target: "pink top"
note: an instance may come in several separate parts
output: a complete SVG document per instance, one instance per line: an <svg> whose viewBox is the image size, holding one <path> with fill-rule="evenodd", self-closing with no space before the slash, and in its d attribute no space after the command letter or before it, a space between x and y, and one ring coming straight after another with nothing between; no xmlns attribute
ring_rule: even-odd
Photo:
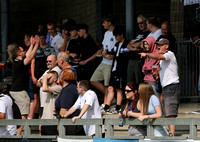
<svg viewBox="0 0 200 142"><path fill-rule="evenodd" d="M158 77L157 75L156 80L153 78L152 69L152 65L158 65L158 69L159 68L159 64L160 60L156 60L148 57L145 60L145 62L142 68L142 72L145 74L144 79L144 81L151 81L155 82L157 79L158 81ZM148 37L142 41L146 41L149 45L150 46L149 50L149 53L157 53L159 52L157 48L157 45L154 43L156 42L154 38L151 36L149 37Z"/></svg>

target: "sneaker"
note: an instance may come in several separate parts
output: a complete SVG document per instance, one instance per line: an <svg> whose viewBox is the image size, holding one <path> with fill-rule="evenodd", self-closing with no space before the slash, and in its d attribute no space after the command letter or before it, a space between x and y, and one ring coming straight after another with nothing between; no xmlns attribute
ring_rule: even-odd
<svg viewBox="0 0 200 142"><path fill-rule="evenodd" d="M111 109L102 109L101 112L103 114L109 114L110 110Z"/></svg>
<svg viewBox="0 0 200 142"><path fill-rule="evenodd" d="M121 108L120 110L116 110L116 108L113 109L109 112L112 114L119 114L117 113L121 112Z"/></svg>
<svg viewBox="0 0 200 142"><path fill-rule="evenodd" d="M196 110L196 111L191 112L194 114L200 114L200 110Z"/></svg>
<svg viewBox="0 0 200 142"><path fill-rule="evenodd" d="M105 105L103 103L100 107L100 108L101 113L104 109Z"/></svg>

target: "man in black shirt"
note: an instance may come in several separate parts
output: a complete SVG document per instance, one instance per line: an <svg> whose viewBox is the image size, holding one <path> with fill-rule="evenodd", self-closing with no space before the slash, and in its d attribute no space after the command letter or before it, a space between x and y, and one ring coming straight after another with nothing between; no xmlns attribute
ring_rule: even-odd
<svg viewBox="0 0 200 142"><path fill-rule="evenodd" d="M88 33L88 25L84 24L80 24L79 26L78 24L78 35L81 37L83 37L83 41L81 55L81 59L79 63L80 67L80 74L79 79L82 80L87 80L89 81L95 69L94 59L96 58L96 53L98 50L98 49L94 40Z"/></svg>
<svg viewBox="0 0 200 142"><path fill-rule="evenodd" d="M143 79L142 67L144 63L144 60L140 58L141 57L137 54L142 51L141 50L140 45L142 44L142 40L146 38L150 32L148 31L146 23L146 18L144 16L140 15L137 18L137 22L138 26L141 31L141 33L133 40L127 45L127 48L131 51L131 55L128 63L127 74L127 82L135 82L139 84L140 83L144 80Z"/></svg>
<svg viewBox="0 0 200 142"><path fill-rule="evenodd" d="M23 119L27 119L27 115L29 114L30 100L30 99L27 93L28 83L29 79L28 64L30 64L35 55L36 52L38 48L39 42L39 36L35 36L35 38L33 37L31 37L31 44L27 52L25 52L23 48L18 46L15 47L12 52L14 60L12 68L12 75L13 77L12 84L10 92L11 95L15 101L15 102L18 106L19 107L22 118ZM23 126L20 126L17 131L17 135L21 135L21 132L23 128Z"/></svg>

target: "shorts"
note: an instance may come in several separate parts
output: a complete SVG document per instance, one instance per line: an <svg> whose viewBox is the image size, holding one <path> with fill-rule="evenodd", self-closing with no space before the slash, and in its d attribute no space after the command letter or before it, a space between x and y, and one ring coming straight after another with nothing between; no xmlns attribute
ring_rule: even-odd
<svg viewBox="0 0 200 142"><path fill-rule="evenodd" d="M111 71L111 65L109 65L101 63L97 68L93 74L90 80L90 81L99 82L104 80L104 86L109 86L110 77Z"/></svg>
<svg viewBox="0 0 200 142"><path fill-rule="evenodd" d="M122 77L120 77L116 76L116 72L112 72L111 75L109 83L109 86L113 86L113 87L118 89L122 89Z"/></svg>
<svg viewBox="0 0 200 142"><path fill-rule="evenodd" d="M28 115L30 110L30 99L26 91L20 91L14 92L16 91L10 91L10 93L15 102L19 108L21 115Z"/></svg>
<svg viewBox="0 0 200 142"><path fill-rule="evenodd" d="M177 116L178 114L178 110L180 99L180 91L181 91L179 83L177 84L173 84L167 85L167 86L163 88L162 93L162 103L164 112L164 116L166 117L171 116Z"/></svg>

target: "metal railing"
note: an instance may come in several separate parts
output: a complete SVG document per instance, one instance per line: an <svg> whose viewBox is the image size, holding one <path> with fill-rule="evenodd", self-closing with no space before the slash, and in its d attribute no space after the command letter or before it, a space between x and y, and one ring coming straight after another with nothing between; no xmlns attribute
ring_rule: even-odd
<svg viewBox="0 0 200 142"><path fill-rule="evenodd" d="M125 135L127 136L115 136L114 133L114 126L119 124L119 119L117 118L106 118L104 119L78 119L77 118L76 123L72 123L71 119L49 119L43 120L39 119L25 120L0 120L0 126L7 125L24 125L24 135L18 136L1 136L0 139L5 138L37 138L42 139L46 138L51 139L61 138L80 139L91 139L94 137L90 136L75 136L65 135L65 127L63 126L70 125L96 125L95 130L96 128L95 134L95 138L101 138L102 136L102 126L103 124L106 128L106 138L117 139L143 139L164 140L178 140L195 139L200 139L197 134L197 126L200 125L200 119L196 118L161 118L145 120L146 121L141 122L137 119L133 118L128 118L124 119L125 124L123 125L146 125L147 127L147 136L144 137L140 136L138 137ZM158 125L185 125L189 126L189 132L187 138L186 136L182 136L168 137L170 136L161 137L153 136L153 126ZM41 125L58 125L59 127L59 135L51 136L32 135L31 132L31 126L38 126Z"/></svg>
<svg viewBox="0 0 200 142"><path fill-rule="evenodd" d="M176 56L179 68L179 74L181 86L181 98L200 98L198 91L199 72L200 68L199 64L200 62L200 52L199 48L195 47L192 43L191 41L177 41L176 43L177 51Z"/></svg>

